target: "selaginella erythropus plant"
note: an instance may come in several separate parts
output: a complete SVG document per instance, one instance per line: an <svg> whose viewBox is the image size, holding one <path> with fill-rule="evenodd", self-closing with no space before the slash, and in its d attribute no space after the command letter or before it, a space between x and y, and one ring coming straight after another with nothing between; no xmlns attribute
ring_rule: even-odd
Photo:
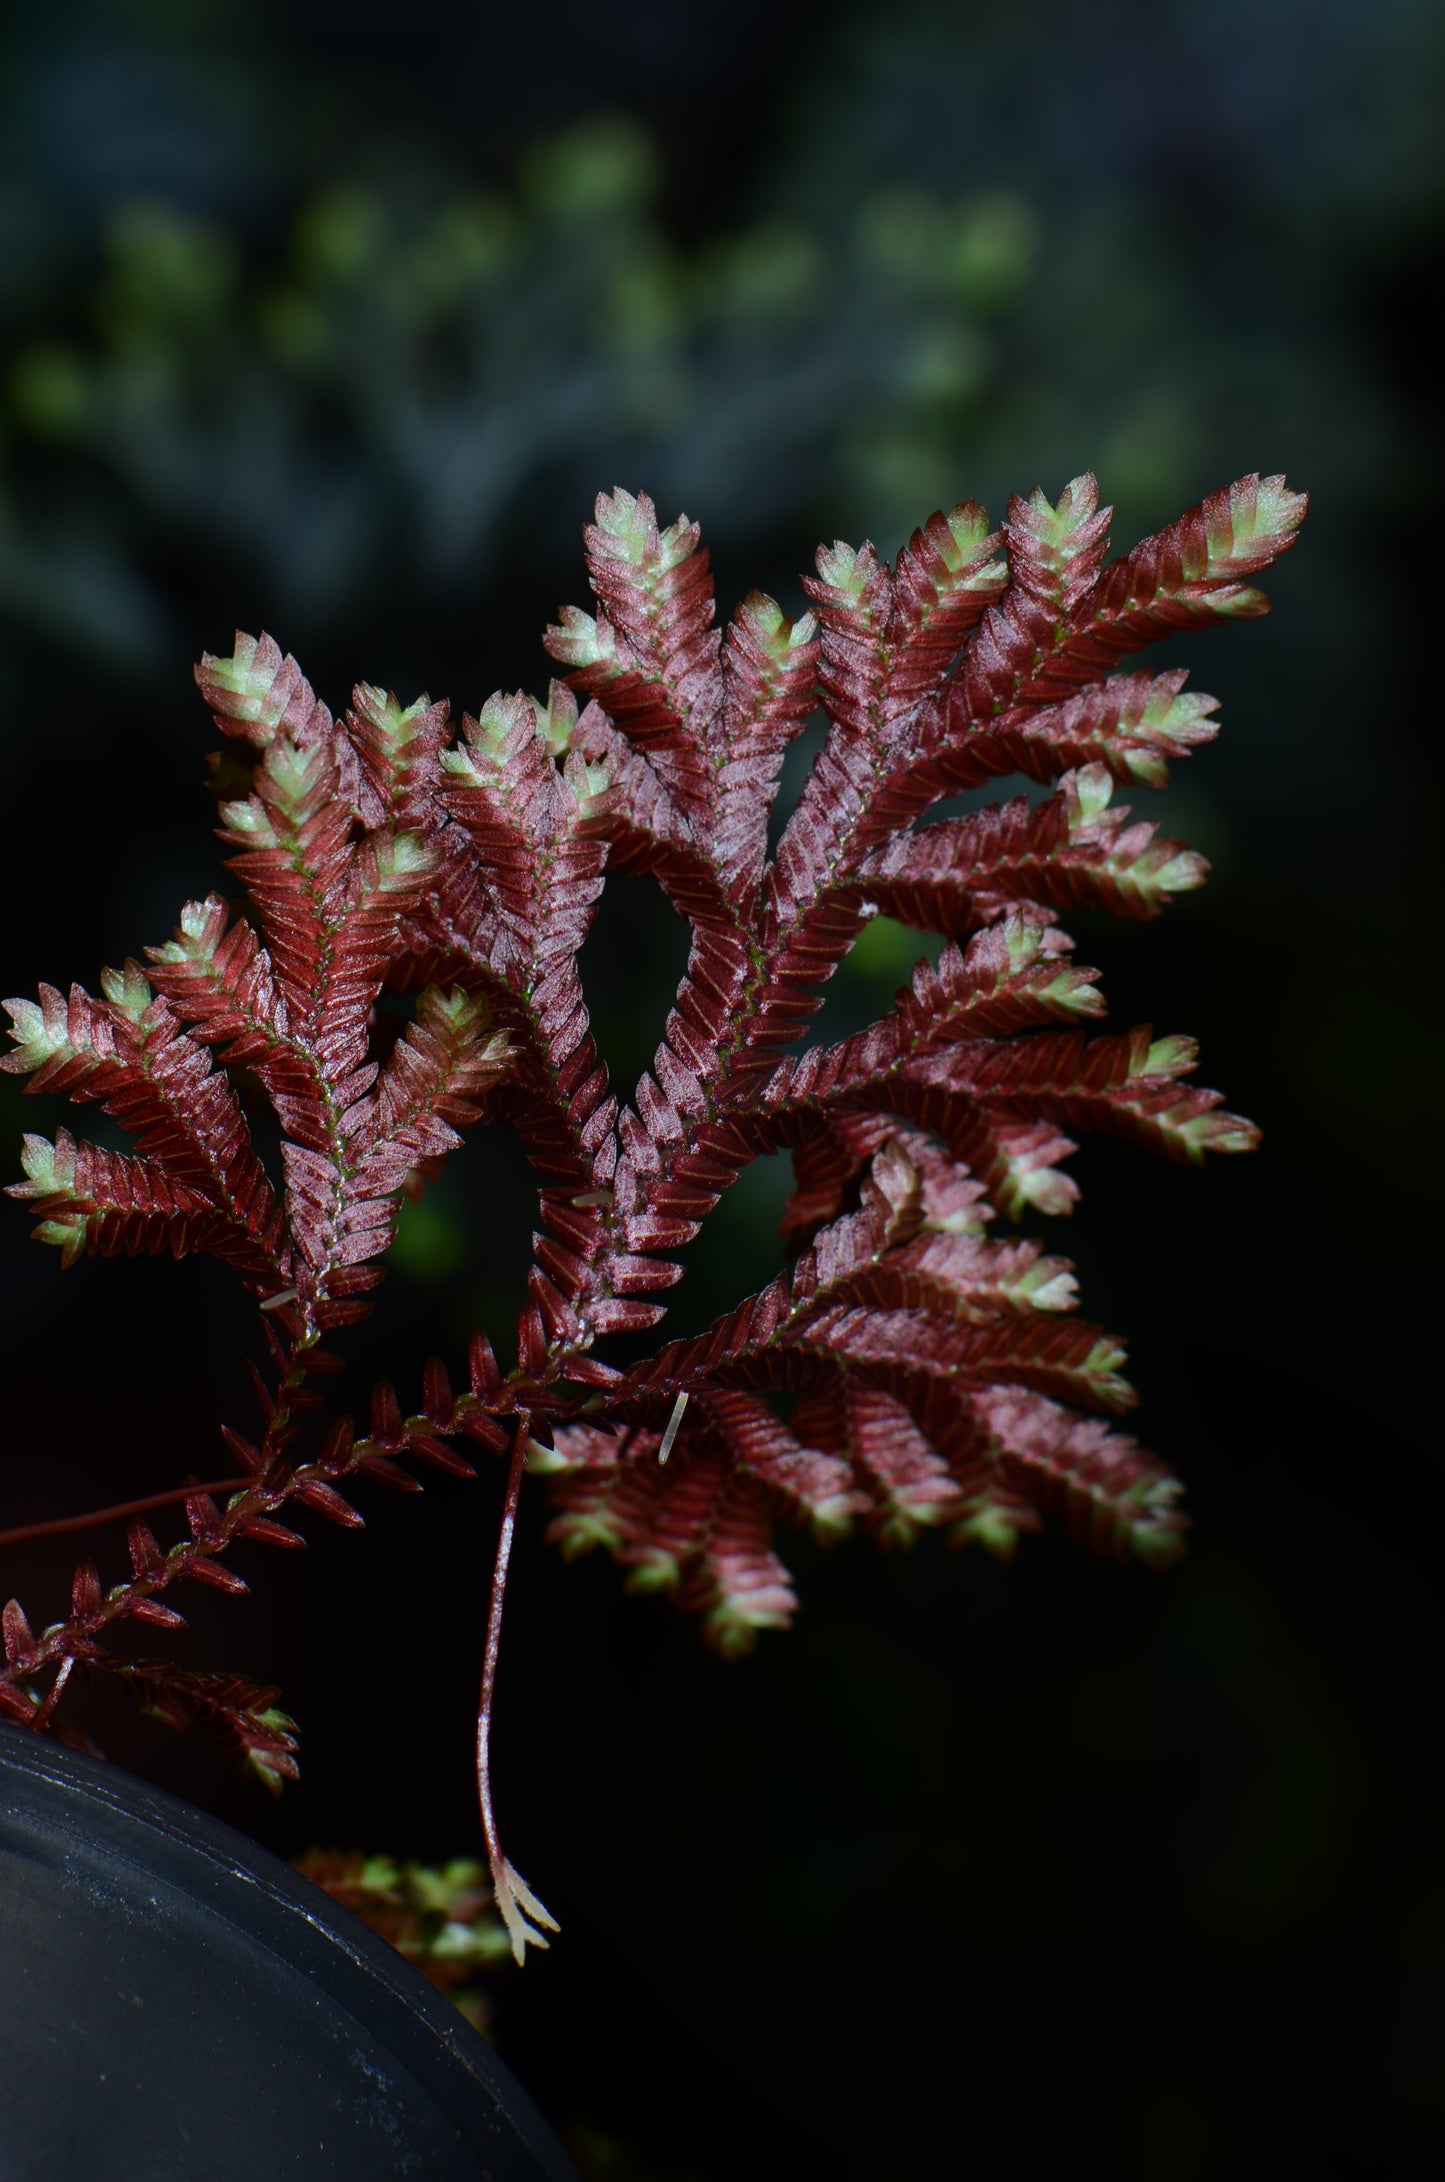
<svg viewBox="0 0 1445 2182"><path fill-rule="evenodd" d="M525 1466L547 1472L563 1551L605 1547L643 1588L668 1590L725 1653L786 1622L795 1600L773 1536L780 1524L832 1538L857 1519L890 1544L930 1526L1004 1554L1051 1509L1099 1551L1161 1564L1177 1553L1183 1522L1169 1471L1105 1420L1131 1403L1119 1342L1076 1317L1068 1264L997 1223L1070 1209L1070 1132L1098 1129L1184 1161L1251 1146L1256 1131L1191 1082L1187 1038L1089 1034L1103 1001L1055 917L1081 905L1146 919L1205 875L1202 859L1110 803L1115 782L1160 784L1169 762L1215 734L1212 699L1185 693L1183 672L1114 671L1160 636L1266 610L1250 579L1293 543L1306 503L1278 478L1246 477L1107 565L1107 515L1089 478L1012 502L1001 532L970 502L929 518L889 568L868 545L821 550L800 620L753 592L720 634L698 528L622 491L600 499L585 544L597 616L566 609L545 642L567 673L545 702L498 694L455 734L446 706L361 686L337 721L271 639L243 637L196 673L229 749L215 763L222 833L246 900L188 903L174 939L85 990L10 1003L16 1048L3 1063L43 1090L98 1104L136 1139L127 1157L70 1136L26 1139L21 1196L67 1264L82 1253L214 1252L258 1298L271 1358L255 1437L223 1430L236 1476L125 1507L131 1575L110 1587L83 1561L66 1616L36 1636L18 1602L6 1606L0 1705L17 1723L64 1731L58 1706L77 1668L116 1675L150 1710L216 1730L273 1782L295 1770L292 1723L246 1681L114 1651L123 1624L174 1628L181 1580L244 1589L224 1557L238 1544L299 1545L283 1510L360 1523L347 1490L368 1480L415 1486L408 1462L466 1471L458 1439L510 1459L486 1631L477 1755L486 1848L517 1952L549 1919L502 1854L490 1805L487 1738L509 1543ZM515 1129L539 1178L538 1231L510 1369L479 1330L462 1392L433 1360L409 1414L388 1384L373 1392L368 1429L313 1423L329 1333L364 1317L405 1189L430 1177L480 1118ZM691 956L651 1069L619 1105L591 1037L577 962L608 869L648 874L691 929ZM786 1147L794 1164L786 1269L707 1330L624 1366L606 1360L607 1337L653 1327L686 1246L748 1163ZM829 978L875 913L945 938L879 1021L838 1043L798 1048ZM771 858L767 826L785 749L821 705L827 736ZM1053 791L921 825L942 798L1020 771ZM246 1103L268 1099L283 1132L279 1189L252 1147ZM189 1535L163 1547L144 1516L182 1502Z"/></svg>

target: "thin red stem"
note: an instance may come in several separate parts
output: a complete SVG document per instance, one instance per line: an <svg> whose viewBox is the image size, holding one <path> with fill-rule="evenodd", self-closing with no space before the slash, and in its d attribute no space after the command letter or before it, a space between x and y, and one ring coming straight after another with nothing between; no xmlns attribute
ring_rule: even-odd
<svg viewBox="0 0 1445 2182"><path fill-rule="evenodd" d="M476 1774L483 1831L495 1883L504 1865L492 1803L490 1777L490 1735L506 1585L530 1429L530 1416L521 1414L517 1421L492 1577L477 1723Z"/></svg>
<svg viewBox="0 0 1445 2182"><path fill-rule="evenodd" d="M242 1489L255 1482L248 1476L203 1483L194 1483L105 1508L63 1518L56 1518L0 1532L0 1547L81 1530L143 1514L181 1502L194 1494L218 1495Z"/></svg>

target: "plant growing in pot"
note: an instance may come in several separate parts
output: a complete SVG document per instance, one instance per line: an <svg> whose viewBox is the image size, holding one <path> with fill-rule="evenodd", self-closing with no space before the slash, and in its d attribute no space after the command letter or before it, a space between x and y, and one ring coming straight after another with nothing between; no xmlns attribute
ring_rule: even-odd
<svg viewBox="0 0 1445 2182"><path fill-rule="evenodd" d="M177 1726L194 1721L276 1786L296 1771L296 1731L268 1689L135 1652L136 1631L175 1628L186 1583L242 1592L234 1549L299 1546L298 1519L359 1524L354 1492L491 1457L506 1467L504 1510L485 1615L474 1762L493 1899L519 1960L557 1925L505 1854L491 1800L489 1733L513 1526L527 1473L542 1478L563 1552L608 1551L637 1588L666 1591L726 1654L787 1623L796 1602L775 1534L792 1526L830 1540L857 1526L895 1547L930 1529L1004 1557L1052 1512L1101 1553L1167 1565L1184 1540L1176 1479L1112 1421L1133 1403L1118 1341L1075 1315L1072 1268L1012 1224L1070 1209L1072 1132L1098 1129L1179 1161L1250 1148L1257 1132L1193 1082L1189 1039L1093 1031L1104 1001L1057 919L1080 906L1146 919L1205 876L1202 859L1112 802L1117 784L1151 785L1215 731L1212 700L1126 663L1159 637L1266 609L1251 579L1293 543L1306 504L1279 479L1248 476L1114 561L1093 478L1012 502L1000 530L971 502L930 517L889 567L868 547L821 550L801 619L755 591L720 632L698 528L622 491L601 499L585 540L596 615L566 609L545 642L566 673L544 700L499 694L456 728L445 705L360 685L336 718L274 642L246 637L196 671L224 744L211 769L240 898L189 902L172 937L101 981L11 1002L14 1070L31 1089L101 1106L135 1141L124 1154L70 1135L26 1138L21 1197L67 1265L83 1255L206 1250L229 1264L259 1306L258 1421L222 1428L225 1474L26 1532L124 1522L130 1574L107 1584L92 1559L76 1568L68 1611L39 1630L16 1599L5 1608L0 1708L17 1727L75 1736L79 1686L104 1675ZM475 1330L460 1382L434 1357L406 1405L389 1383L372 1388L366 1422L323 1414L337 1336L365 1319L402 1206L483 1122L515 1131L537 1175L537 1235L510 1349ZM620 1102L590 1034L577 960L609 870L647 875L690 930L690 958L651 1067ZM794 1164L776 1277L697 1336L649 1345L690 1242L749 1163L784 1148ZM809 1044L806 1029L835 970L878 915L942 940L879 1019L844 1040ZM822 745L771 850L770 821L786 751L821 709ZM947 816L940 804L1015 773L1049 790ZM280 1136L274 1169L258 1150L257 1118Z"/></svg>

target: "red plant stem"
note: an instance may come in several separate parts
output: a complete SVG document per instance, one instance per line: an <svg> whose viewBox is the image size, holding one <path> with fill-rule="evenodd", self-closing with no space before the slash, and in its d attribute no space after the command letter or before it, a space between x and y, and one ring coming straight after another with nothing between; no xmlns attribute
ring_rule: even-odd
<svg viewBox="0 0 1445 2182"><path fill-rule="evenodd" d="M530 1429L530 1416L524 1413L517 1420L492 1577L477 1723L476 1772L481 1820L494 1882L499 1881L504 1862L492 1803L490 1777L490 1735L506 1585Z"/></svg>
<svg viewBox="0 0 1445 2182"><path fill-rule="evenodd" d="M0 1547L91 1528L109 1522L143 1514L181 1502L193 1494L217 1495L243 1489L255 1481L250 1477L240 1477L204 1483L193 1483L102 1509L0 1531Z"/></svg>

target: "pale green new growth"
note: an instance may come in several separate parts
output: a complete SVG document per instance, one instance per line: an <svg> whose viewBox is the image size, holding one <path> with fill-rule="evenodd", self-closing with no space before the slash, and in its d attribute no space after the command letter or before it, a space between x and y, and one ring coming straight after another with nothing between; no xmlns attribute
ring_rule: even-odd
<svg viewBox="0 0 1445 2182"><path fill-rule="evenodd" d="M281 844L265 808L255 797L223 803L217 809L223 823L232 833L249 837L249 843L258 849L275 848Z"/></svg>
<svg viewBox="0 0 1445 2182"><path fill-rule="evenodd" d="M1197 1041L1186 1034L1174 1034L1152 1041L1136 1067L1131 1068L1131 1074L1146 1076L1177 1076L1189 1073L1195 1067L1198 1057Z"/></svg>
<svg viewBox="0 0 1445 2182"><path fill-rule="evenodd" d="M753 1649L758 1635L763 1631L788 1629L792 1618L791 1606L774 1603L772 1594L765 1590L756 1595L733 1591L702 1615L702 1627L705 1637L724 1658L741 1658Z"/></svg>
<svg viewBox="0 0 1445 2182"><path fill-rule="evenodd" d="M683 513L665 530L659 531L652 505L645 495L635 496L619 487L610 495L600 495L596 507L596 527L622 547L625 558L638 569L665 575L690 556L696 545L697 527Z"/></svg>
<svg viewBox="0 0 1445 2182"><path fill-rule="evenodd" d="M1030 1151L1018 1155L1005 1151L1006 1177L995 1193L1000 1206L1010 1217L1018 1218L1027 1205L1049 1217L1067 1216L1079 1197L1078 1185L1071 1177L1047 1162L1058 1155L1056 1140L1043 1155Z"/></svg>
<svg viewBox="0 0 1445 2182"><path fill-rule="evenodd" d="M1213 520L1207 525L1208 557L1186 559L1185 572L1190 579L1227 576L1240 558L1268 543L1288 536L1300 527L1307 509L1307 495L1289 491L1283 474L1262 478L1253 486L1246 482L1232 486L1228 494L1228 520Z"/></svg>
<svg viewBox="0 0 1445 2182"><path fill-rule="evenodd" d="M279 656L267 642L238 632L234 652L227 659L203 654L200 671L204 687L225 704L216 706L252 740L263 747L271 742L298 693L310 698L309 687L299 675L278 674Z"/></svg>
<svg viewBox="0 0 1445 2182"><path fill-rule="evenodd" d="M27 1074L37 1071L45 1062L71 1049L63 1028L63 1012L59 1024L48 1021L46 1013L38 1003L22 999L12 999L3 1003L12 1019L11 1035L17 1047L16 1065Z"/></svg>
<svg viewBox="0 0 1445 2182"><path fill-rule="evenodd" d="M22 1201L47 1198L71 1192L74 1178L75 1148L72 1139L53 1145L44 1137L27 1132L23 1138L21 1158L26 1182L11 1186L9 1194ZM38 1221L33 1232L35 1239L60 1249L62 1266L67 1269L85 1254L91 1223L86 1209L78 1206L73 1212L53 1205L43 1220Z"/></svg>
<svg viewBox="0 0 1445 2182"><path fill-rule="evenodd" d="M956 504L945 517L948 541L938 538L939 549L949 572L955 575L977 557L990 536L990 524L986 511L972 501ZM988 563L973 572L963 588L970 590L992 590L1007 576L1007 564L1003 559Z"/></svg>
<svg viewBox="0 0 1445 2182"><path fill-rule="evenodd" d="M795 621L789 620L776 600L759 590L753 590L738 607L738 619L745 620L760 646L776 664L784 664L790 651L799 650L813 640L817 633L816 616L807 611Z"/></svg>
<svg viewBox="0 0 1445 2182"><path fill-rule="evenodd" d="M1077 1302L1077 1282L1067 1261L1045 1256L1039 1258L1018 1277L1004 1280L991 1292L994 1297L1016 1309L1066 1313L1072 1310Z"/></svg>
<svg viewBox="0 0 1445 2182"><path fill-rule="evenodd" d="M1169 855L1152 839L1154 828L1146 823L1126 830L1117 848L1097 860L1092 868L1113 881L1123 896L1147 914L1159 913L1169 895L1197 889L1204 884L1209 872L1208 862L1197 852L1182 848ZM1093 823L1110 805L1115 783L1107 766L1090 763L1068 779L1070 842L1086 846L1093 837Z"/></svg>
<svg viewBox="0 0 1445 2182"><path fill-rule="evenodd" d="M1097 498L1092 478L1087 475L1069 482L1054 504L1038 486L1028 495L1026 505L1034 520L1028 523L1029 534L1060 564L1066 565L1089 541L1080 541L1079 532L1097 514Z"/></svg>
<svg viewBox="0 0 1445 2182"><path fill-rule="evenodd" d="M1133 1406L1138 1398L1131 1384L1123 1377L1121 1368L1128 1355L1123 1344L1113 1337L1102 1336L1093 1346L1082 1364L1077 1367L1079 1377L1100 1401L1113 1408Z"/></svg>
<svg viewBox="0 0 1445 2182"><path fill-rule="evenodd" d="M102 970L100 982L105 998L133 1023L138 1023L153 1000L152 989L137 964L129 960L121 971L108 968Z"/></svg>
<svg viewBox="0 0 1445 2182"><path fill-rule="evenodd" d="M263 1747L248 1745L244 1751L244 1762L271 1795L279 1794L290 1775L274 1763L272 1757ZM270 1706L256 1716L261 1725L288 1737L296 1732L296 1721L279 1708Z"/></svg>
<svg viewBox="0 0 1445 2182"><path fill-rule="evenodd" d="M996 1561L1009 1562L1015 1557L1020 1535L1016 1511L1012 1514L1002 1505L986 1500L967 1517L951 1526L948 1535L949 1546L960 1548L977 1544Z"/></svg>
<svg viewBox="0 0 1445 2182"><path fill-rule="evenodd" d="M856 602L862 595L870 571L868 561L856 549L839 539L829 548L818 553L817 564L819 575L824 582L844 593L849 599Z"/></svg>
<svg viewBox="0 0 1445 2182"><path fill-rule="evenodd" d="M1170 687L1162 676L1153 686L1137 720L1121 719L1117 735L1109 737L1110 750L1120 756L1132 780L1142 785L1159 788L1167 784L1169 758L1144 738L1154 730L1187 749L1213 740L1219 731L1211 715L1217 710L1217 700L1204 693Z"/></svg>
<svg viewBox="0 0 1445 2182"><path fill-rule="evenodd" d="M575 669L613 661L616 654L616 635L609 624L573 606L565 606L560 609L559 622L548 629L547 635L550 654L559 662Z"/></svg>
<svg viewBox="0 0 1445 2182"><path fill-rule="evenodd" d="M553 680L549 686L548 697L545 705L536 699L532 700L538 731L554 756L561 756L569 750L578 719L577 701L564 682Z"/></svg>
<svg viewBox="0 0 1445 2182"><path fill-rule="evenodd" d="M605 1502L583 1511L567 1511L556 1519L553 1536L564 1559L573 1560L599 1548L609 1554L617 1555L625 1542L625 1533ZM540 1469L546 1474L560 1474L572 1468L565 1458L549 1450L549 1459L545 1465L529 1461L529 1467ZM635 1590L657 1588L647 1581L645 1570L632 1568L627 1579L628 1588ZM676 1580L676 1566L674 1562L672 1576L664 1578L663 1583Z"/></svg>

